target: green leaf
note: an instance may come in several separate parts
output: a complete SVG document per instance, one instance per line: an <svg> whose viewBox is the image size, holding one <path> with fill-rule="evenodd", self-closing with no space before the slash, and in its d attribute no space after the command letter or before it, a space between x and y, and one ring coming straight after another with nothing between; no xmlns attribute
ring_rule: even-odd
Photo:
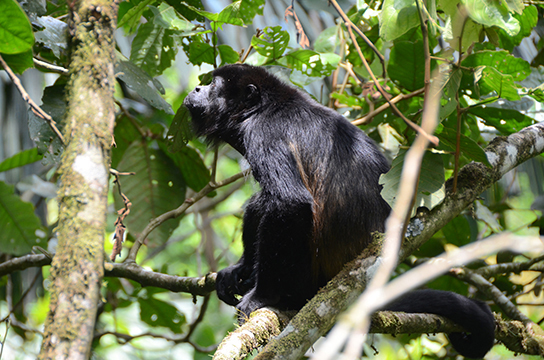
<svg viewBox="0 0 544 360"><path fill-rule="evenodd" d="M494 233L499 233L503 231L503 229L494 213L480 201L475 201L475 205L474 214L477 219L484 222Z"/></svg>
<svg viewBox="0 0 544 360"><path fill-rule="evenodd" d="M180 153L180 157L174 157L174 160L180 169L188 186L195 191L200 191L203 187L207 185L211 177L210 173L201 156L195 149L186 146Z"/></svg>
<svg viewBox="0 0 544 360"><path fill-rule="evenodd" d="M138 302L140 307L140 317L142 321L153 327L158 326L166 327L176 334L182 334L182 326L187 322L184 314L178 311L176 307L166 302L162 301L151 296L146 299L138 298Z"/></svg>
<svg viewBox="0 0 544 360"><path fill-rule="evenodd" d="M38 161L42 159L44 155L38 154L38 148L30 148L32 149L25 150L18 153L11 157L6 159L0 163L0 172L6 171L15 168L30 164Z"/></svg>
<svg viewBox="0 0 544 360"><path fill-rule="evenodd" d="M469 137L462 134L460 136L460 144L461 154L465 156L471 160L482 163L490 167L487 157L484 150L473 140ZM439 149L449 151L454 153L456 149L457 137L457 133L455 130L448 128L444 128L441 133L436 135L440 140L440 144Z"/></svg>
<svg viewBox="0 0 544 360"><path fill-rule="evenodd" d="M379 17L380 21L379 29L380 37L385 41L391 41L398 38L413 28L419 26L420 22L416 2L412 0L385 0L382 6L382 11Z"/></svg>
<svg viewBox="0 0 544 360"><path fill-rule="evenodd" d="M172 37L174 32L165 28L167 25L159 14L154 17L154 20L140 26L138 31L132 43L130 59L133 63L141 68L152 76L160 75L164 70L170 66L175 57L177 50Z"/></svg>
<svg viewBox="0 0 544 360"><path fill-rule="evenodd" d="M128 34L134 33L139 25L144 12L148 10L148 5L151 5L157 2L157 0L143 0L135 5L130 2L126 1L120 3L119 15L123 14L122 15L119 20L118 25L119 28L124 27ZM126 12L121 10L124 7L130 7Z"/></svg>
<svg viewBox="0 0 544 360"><path fill-rule="evenodd" d="M347 106L347 107L356 108L354 109L363 108L365 105L365 100L363 99L359 96L352 96L348 94L344 93L336 93L336 92L331 94L331 98L338 100L338 102Z"/></svg>
<svg viewBox="0 0 544 360"><path fill-rule="evenodd" d="M520 26L519 21L514 18L505 2L501 2L493 0L463 0L461 1L464 5L470 18L477 23L486 26L496 26L504 30L508 35L513 36L518 34L520 30Z"/></svg>
<svg viewBox="0 0 544 360"><path fill-rule="evenodd" d="M159 142L160 147L174 162L180 170L187 185L192 189L199 192L210 180L210 173L199 153L193 148L186 146L174 153L167 150L167 143Z"/></svg>
<svg viewBox="0 0 544 360"><path fill-rule="evenodd" d="M166 0L166 4L167 3L175 8L182 16L190 21L196 20L200 22L204 22L204 18L192 9L205 10L200 0L185 0L185 2L181 2L178 0Z"/></svg>
<svg viewBox="0 0 544 360"><path fill-rule="evenodd" d="M161 3L158 8L160 12L160 16L165 23L168 28L173 30L177 30L183 32L191 32L196 25L193 24L178 13L175 8L165 3Z"/></svg>
<svg viewBox="0 0 544 360"><path fill-rule="evenodd" d="M537 25L538 17L538 9L534 6L528 6L524 9L522 14L513 14L514 18L517 19L520 25L520 30L518 34L514 36L510 36L507 32L501 29L497 29L497 33L499 37L500 43L503 48L511 52L512 52L514 47L519 45L524 38L530 35L533 29Z"/></svg>
<svg viewBox="0 0 544 360"><path fill-rule="evenodd" d="M278 61L281 64L298 71L309 77L321 77L330 75L335 68L334 62L336 58L336 65L340 59L335 53L332 58L328 56L332 54L320 54L312 50L306 49L299 49L288 53Z"/></svg>
<svg viewBox="0 0 544 360"><path fill-rule="evenodd" d="M190 42L188 56L190 62L194 64L199 66L203 63L207 63L213 65L215 64L216 53L213 47L207 43L197 41Z"/></svg>
<svg viewBox="0 0 544 360"><path fill-rule="evenodd" d="M38 43L42 43L44 47L50 49L59 60L66 50L68 40L67 35L68 31L68 27L66 23L50 16L45 16L43 17L39 17L34 21L44 28L42 30L35 33L36 41Z"/></svg>
<svg viewBox="0 0 544 360"><path fill-rule="evenodd" d="M24 12L15 0L0 0L0 53L9 54L17 54L31 50L34 43L34 38L30 22Z"/></svg>
<svg viewBox="0 0 544 360"><path fill-rule="evenodd" d="M485 95L494 92L500 97L511 101L520 100L520 96L517 91L518 87L514 82L512 75L504 75L494 68L486 67L481 70L481 76L478 82L481 95Z"/></svg>
<svg viewBox="0 0 544 360"><path fill-rule="evenodd" d="M119 60L116 64L115 69L116 77L123 81L128 87L137 93L151 105L156 108L164 111L168 114L174 114L171 105L162 98L158 92L159 90L153 78L143 70L132 63L132 62L124 60Z"/></svg>
<svg viewBox="0 0 544 360"><path fill-rule="evenodd" d="M42 165L60 164L60 158L63 151L64 147L60 140L52 130L46 121L29 109L28 112L29 124L29 133L31 138L37 146L38 153L43 155ZM56 125L60 132L62 133L64 115L66 111L65 88L64 79L59 78L55 84L45 88L42 98L42 110L49 114L57 124Z"/></svg>
<svg viewBox="0 0 544 360"><path fill-rule="evenodd" d="M244 24L243 19L242 21L243 16L241 12L241 0L233 2L227 6L219 13L216 21L211 24L212 30L216 31L221 28L223 24L229 24L239 26L243 26Z"/></svg>
<svg viewBox="0 0 544 360"><path fill-rule="evenodd" d="M0 227L2 230L0 237L0 248L3 253L19 256L30 252L33 246L46 246L45 236L45 232L41 225L39 218L34 213L34 208L32 204L22 201L19 197L14 194L14 187L5 183L0 181Z"/></svg>
<svg viewBox="0 0 544 360"><path fill-rule="evenodd" d="M314 43L314 50L318 52L324 53L326 52L330 53L334 53L336 49L340 44L340 40L338 35L340 30L338 26L333 26L326 29L320 33Z"/></svg>
<svg viewBox="0 0 544 360"><path fill-rule="evenodd" d="M498 108L489 106L479 106L477 107L470 107L468 112L481 118L486 125L494 127L502 133L502 134L507 135L517 132L535 123L534 119L515 110Z"/></svg>
<svg viewBox="0 0 544 360"><path fill-rule="evenodd" d="M445 189L444 184L445 178L442 157L438 154L426 152L422 162L419 182L413 211L419 207L424 207L431 209L442 201L445 195ZM407 151L405 150L400 150L397 156L393 161L390 170L386 174L382 174L379 182L383 187L381 194L385 201L392 207L394 206L399 186L404 161Z"/></svg>
<svg viewBox="0 0 544 360"><path fill-rule="evenodd" d="M171 124L166 138L172 142L169 145L169 151L176 152L182 150L193 136L190 114L187 108L182 104L178 109Z"/></svg>
<svg viewBox="0 0 544 360"><path fill-rule="evenodd" d="M241 0L239 0L232 3L227 6L219 13L213 13L198 9L184 2L180 2L184 5L195 12L203 16L212 22L211 26L212 30L216 31L221 28L223 24L230 24L240 26L244 25L240 8Z"/></svg>
<svg viewBox="0 0 544 360"><path fill-rule="evenodd" d="M264 28L262 33L259 37L253 36L251 44L257 52L261 55L274 61L281 57L287 48L290 38L287 31L282 30L281 26L277 26L273 27L268 27Z"/></svg>
<svg viewBox="0 0 544 360"><path fill-rule="evenodd" d="M462 71L459 69L455 69L446 76L445 82L443 86L444 90L440 103L439 112L439 117L440 121L446 119L452 112L456 110L457 104L455 96L459 89L462 76Z"/></svg>
<svg viewBox="0 0 544 360"><path fill-rule="evenodd" d="M186 186L183 180L183 176L174 163L162 150L152 148L145 142L137 140L128 147L118 165L118 170L122 172L133 172L137 174L130 176L122 176L121 181L121 189L133 204L130 213L125 222L129 230L134 236L138 236L150 220L168 211L175 209L184 201ZM171 233L177 226L180 218L168 220L162 224L149 235L149 239L153 244L162 243L168 239ZM114 190L116 208L123 208L123 201Z"/></svg>
<svg viewBox="0 0 544 360"><path fill-rule="evenodd" d="M126 116L123 115L116 118L114 133L114 138L116 146L112 148L111 155L111 168L117 169L118 165L122 158L125 152L135 139L142 137L137 127L140 123L133 124L135 123Z"/></svg>
<svg viewBox="0 0 544 360"><path fill-rule="evenodd" d="M451 220L446 226L441 229L448 243L453 244L457 246L461 246L466 245L470 243L472 238L472 234L470 225L468 221L464 215L460 215Z"/></svg>
<svg viewBox="0 0 544 360"><path fill-rule="evenodd" d="M502 74L512 76L512 79L516 81L520 81L526 78L531 73L531 69L528 62L520 58L512 56L508 52L503 50L499 51L491 51L488 50L484 51L480 51L470 55L462 61L462 66L475 68L479 66L484 66L493 68Z"/></svg>
<svg viewBox="0 0 544 360"><path fill-rule="evenodd" d="M257 15L263 15L264 6L265 4L265 0L242 0L240 7L240 16L242 19L243 23L248 25L252 24L253 18Z"/></svg>
<svg viewBox="0 0 544 360"><path fill-rule="evenodd" d="M15 55L2 54L3 58L10 68L17 74L22 74L26 69L35 67L34 66L32 49L22 53L14 54ZM0 69L2 69L1 65Z"/></svg>
<svg viewBox="0 0 544 360"><path fill-rule="evenodd" d="M239 59L240 58L239 54L235 51L228 45L220 45L217 47L221 60L221 67L225 64L231 64L236 63Z"/></svg>
<svg viewBox="0 0 544 360"><path fill-rule="evenodd" d="M392 80L398 81L400 85L410 91L413 91L422 88L424 85L424 74L425 68L423 43L421 39L414 42L408 41L399 41L395 42L391 50L390 58L388 66L388 73Z"/></svg>

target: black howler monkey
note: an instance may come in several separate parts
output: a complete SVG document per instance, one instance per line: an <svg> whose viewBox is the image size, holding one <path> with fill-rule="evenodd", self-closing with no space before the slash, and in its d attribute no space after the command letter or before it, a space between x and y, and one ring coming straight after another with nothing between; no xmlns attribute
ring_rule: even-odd
<svg viewBox="0 0 544 360"><path fill-rule="evenodd" d="M317 103L301 91L282 82L262 68L239 64L221 67L213 72L213 80L209 85L196 87L185 99L184 104L190 111L196 133L213 143L227 142L246 158L261 189L249 200L244 215L243 238L244 251L240 260L217 274L216 290L220 299L247 314L260 307L271 306L281 309L299 309L348 262L356 258L370 242L372 231L384 231L384 222L391 209L380 195L379 176L390 169L386 159L369 137L338 113ZM494 344L494 318L487 305L449 292L424 290L411 293L386 308L391 310L432 313L448 317L463 326L469 333L450 334L451 342L462 355L481 358ZM242 295L241 301L234 295Z"/></svg>

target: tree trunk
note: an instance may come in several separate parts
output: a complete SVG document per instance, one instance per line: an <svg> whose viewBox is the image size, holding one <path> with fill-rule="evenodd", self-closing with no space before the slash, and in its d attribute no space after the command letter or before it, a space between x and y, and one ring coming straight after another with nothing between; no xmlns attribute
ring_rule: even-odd
<svg viewBox="0 0 544 360"><path fill-rule="evenodd" d="M65 120L65 137L67 142L60 166L59 212L58 247L52 263L50 292L51 296L50 310L45 325L44 337L39 359L85 359L89 357L99 299L99 292L103 275L103 246L106 215L110 154L114 122L114 40L113 35L117 14L117 2L109 0L77 0L68 4L70 11L69 31L71 55L70 64L70 78L66 88L68 105Z"/></svg>

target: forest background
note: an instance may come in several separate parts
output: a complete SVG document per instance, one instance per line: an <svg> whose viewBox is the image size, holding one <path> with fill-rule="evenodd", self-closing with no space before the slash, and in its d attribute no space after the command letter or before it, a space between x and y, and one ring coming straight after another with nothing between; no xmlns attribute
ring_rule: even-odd
<svg viewBox="0 0 544 360"><path fill-rule="evenodd" d="M405 286L418 287L417 264L430 263L427 286L487 300L497 317L499 343L487 357L491 359L538 358L544 353L543 258L542 246L544 198L544 131L542 111L544 75L543 5L537 1L506 0L412 1L303 1L263 0L213 1L187 0L81 1L0 0L0 44L2 89L0 99L0 359L27 359L68 356L98 359L206 359L215 353L215 359L275 354L279 358L300 358L312 347L322 359L328 355L314 342L337 324L321 348L346 355L363 346L365 357L380 359L455 359L455 354L442 332L455 326L431 316L400 319L392 329L374 322L372 332L398 335L373 335L368 342L358 341L358 327L367 316L353 307L349 322L338 315L357 300L369 277L370 260L380 259L378 249L371 249L327 287L327 291L297 315L282 336L261 347L284 327L284 315L264 313L247 323L257 342L238 337L234 309L219 302L213 291L214 272L236 261L241 253L241 218L245 201L258 189L241 156L229 147L210 148L192 136L183 98L216 67L238 62L264 66L294 86L299 86L324 105L337 109L376 141L393 163L391 171L382 178L384 199L413 215L394 276L414 274ZM420 138L432 145L418 144L422 158L417 185L398 195L403 167L417 153L407 151ZM328 304L326 313L315 314L320 304ZM254 326L257 318L267 326L264 331ZM349 283L348 292L336 291ZM444 252L449 260L436 260Z"/></svg>

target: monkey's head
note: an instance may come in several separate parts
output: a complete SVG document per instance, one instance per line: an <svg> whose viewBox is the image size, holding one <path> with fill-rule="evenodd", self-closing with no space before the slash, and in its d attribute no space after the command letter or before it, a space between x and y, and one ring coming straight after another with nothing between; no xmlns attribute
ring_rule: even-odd
<svg viewBox="0 0 544 360"><path fill-rule="evenodd" d="M243 154L244 150L242 142L242 123L251 121L268 108L280 98L284 96L279 89L286 88L282 82L262 68L241 64L223 66L213 71L211 84L198 86L185 97L184 104L191 113L193 125L198 136L205 136L208 141L212 143L227 142Z"/></svg>

